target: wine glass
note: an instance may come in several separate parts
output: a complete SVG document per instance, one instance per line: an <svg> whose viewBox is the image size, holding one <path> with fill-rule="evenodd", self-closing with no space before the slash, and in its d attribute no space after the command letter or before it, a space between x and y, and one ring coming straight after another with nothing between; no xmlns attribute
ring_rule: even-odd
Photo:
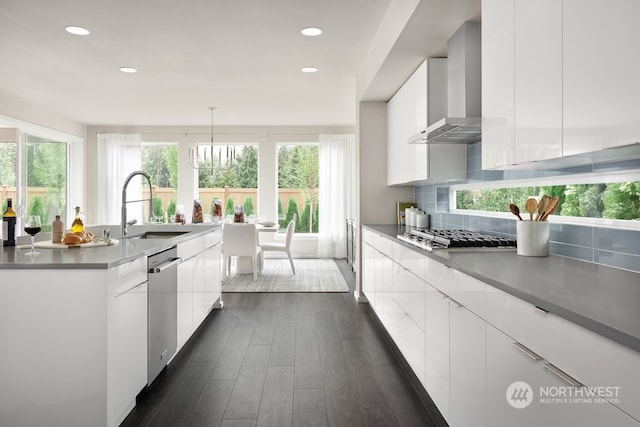
<svg viewBox="0 0 640 427"><path fill-rule="evenodd" d="M24 225L24 231L31 236L31 247L30 251L25 254L28 255L36 255L40 253L34 250L34 239L35 235L41 231L41 218L37 215L30 215L26 217Z"/></svg>

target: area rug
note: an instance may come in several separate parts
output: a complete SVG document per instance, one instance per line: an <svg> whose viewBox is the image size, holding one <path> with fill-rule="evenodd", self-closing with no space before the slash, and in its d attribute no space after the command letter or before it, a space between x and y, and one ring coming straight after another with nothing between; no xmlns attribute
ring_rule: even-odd
<svg viewBox="0 0 640 427"><path fill-rule="evenodd" d="M292 274L289 260L285 258L266 258L264 262L263 270L258 276L258 281L253 281L253 274L235 274L233 270L231 275L222 282L222 292L254 292L258 293L267 292L348 292L348 286L334 260L330 259L294 259L296 274Z"/></svg>

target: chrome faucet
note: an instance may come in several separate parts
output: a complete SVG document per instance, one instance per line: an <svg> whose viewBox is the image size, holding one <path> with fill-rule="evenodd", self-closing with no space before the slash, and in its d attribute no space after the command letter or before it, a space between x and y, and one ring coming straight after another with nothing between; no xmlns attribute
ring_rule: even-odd
<svg viewBox="0 0 640 427"><path fill-rule="evenodd" d="M127 227L137 222L135 219L127 223L127 212L126 207L127 203L146 201L147 200L149 201L149 216L153 215L153 202L152 187L150 179L150 176L147 172L140 170L130 173L127 177L123 185L122 194L121 221L121 235L123 236L127 235ZM149 199L143 199L137 200L127 201L126 193L128 185L132 178L137 175L143 175L147 180L149 184Z"/></svg>

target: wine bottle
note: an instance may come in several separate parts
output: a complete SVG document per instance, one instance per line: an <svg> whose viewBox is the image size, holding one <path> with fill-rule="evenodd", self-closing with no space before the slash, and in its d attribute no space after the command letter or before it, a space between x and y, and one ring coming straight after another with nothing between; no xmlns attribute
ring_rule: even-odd
<svg viewBox="0 0 640 427"><path fill-rule="evenodd" d="M78 207L75 207L75 217L70 228L70 231L74 233L79 233L84 231L85 229L82 218L81 219L80 207L76 206Z"/></svg>
<svg viewBox="0 0 640 427"><path fill-rule="evenodd" d="M7 202L7 208L3 214L2 223L2 232L3 246L15 246L15 236L16 218L16 214L12 207L12 199L8 197Z"/></svg>

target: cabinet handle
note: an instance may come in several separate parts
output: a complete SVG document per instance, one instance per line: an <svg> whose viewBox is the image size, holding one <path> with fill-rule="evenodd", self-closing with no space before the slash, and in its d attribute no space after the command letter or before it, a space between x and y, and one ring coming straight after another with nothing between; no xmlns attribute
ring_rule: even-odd
<svg viewBox="0 0 640 427"><path fill-rule="evenodd" d="M450 298L447 295L442 292L438 290L435 291L443 298L446 299Z"/></svg>
<svg viewBox="0 0 640 427"><path fill-rule="evenodd" d="M448 297L449 301L458 308L460 308L464 307L464 306L455 300L450 297Z"/></svg>
<svg viewBox="0 0 640 427"><path fill-rule="evenodd" d="M534 305L534 308L538 311L544 314L548 314L549 312L549 311L542 308L536 305Z"/></svg>
<svg viewBox="0 0 640 427"><path fill-rule="evenodd" d="M544 363L546 369L558 377L571 386L576 387L584 387L584 385L568 374L562 370L546 360L542 363Z"/></svg>
<svg viewBox="0 0 640 427"><path fill-rule="evenodd" d="M543 359L541 357L529 349L525 346L517 342L512 342L513 346L520 351L530 358L535 361L539 361Z"/></svg>

